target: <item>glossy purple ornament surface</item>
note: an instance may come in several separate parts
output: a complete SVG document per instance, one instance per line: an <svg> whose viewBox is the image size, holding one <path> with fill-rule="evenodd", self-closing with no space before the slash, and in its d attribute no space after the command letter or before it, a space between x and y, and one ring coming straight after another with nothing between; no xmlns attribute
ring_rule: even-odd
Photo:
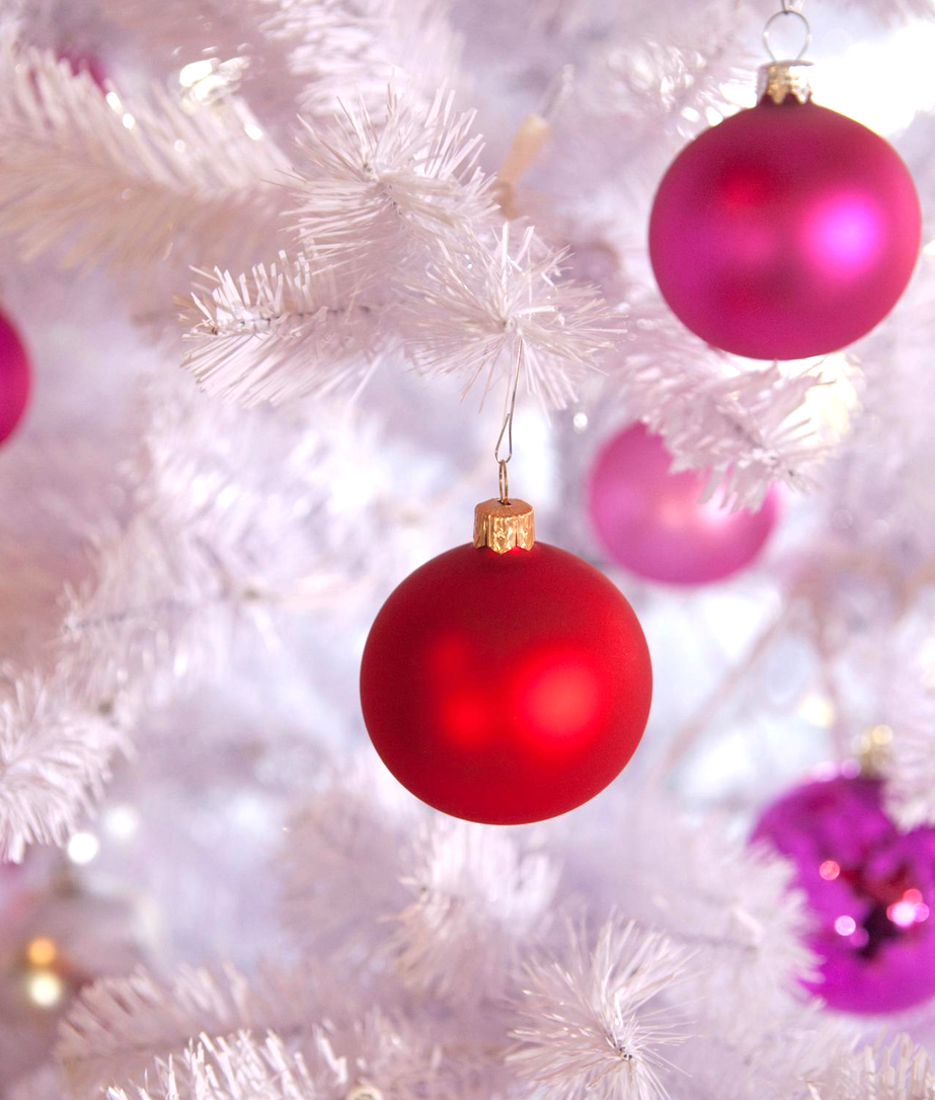
<svg viewBox="0 0 935 1100"><path fill-rule="evenodd" d="M840 775L797 787L770 806L759 819L750 841L765 842L796 864L795 885L804 891L817 924L809 942L822 961L820 982L805 985L834 1009L861 1014L883 1014L907 1009L935 996L935 914L929 911L935 904L935 829L924 827L901 833L882 807L882 784L876 779Z"/></svg>
<svg viewBox="0 0 935 1100"><path fill-rule="evenodd" d="M27 405L31 386L31 371L26 351L16 331L0 313L0 444L12 433L21 419Z"/></svg>
<svg viewBox="0 0 935 1100"><path fill-rule="evenodd" d="M612 560L646 579L674 584L697 585L724 579L753 562L776 523L778 504L777 492L772 488L759 512L732 512L720 506L720 495L705 503L698 503L705 486L705 478L692 471L669 473L671 458L660 437L649 432L642 424L635 424L611 438L600 451L591 471L588 489L588 506L594 529Z"/></svg>
<svg viewBox="0 0 935 1100"><path fill-rule="evenodd" d="M789 99L779 106L767 99L705 131L681 152L667 172L654 199L649 238L651 259L659 287L669 306L685 325L710 344L733 353L755 358L784 360L830 353L851 343L872 330L894 307L914 270L920 244L922 214L911 174L892 146L868 128L830 109Z"/></svg>

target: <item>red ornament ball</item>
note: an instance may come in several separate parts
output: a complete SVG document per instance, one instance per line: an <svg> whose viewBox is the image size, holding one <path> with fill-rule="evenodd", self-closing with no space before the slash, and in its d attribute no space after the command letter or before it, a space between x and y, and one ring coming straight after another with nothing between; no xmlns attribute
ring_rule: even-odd
<svg viewBox="0 0 935 1100"><path fill-rule="evenodd" d="M10 436L20 421L27 405L31 386L31 374L29 360L24 346L13 326L0 313L0 443Z"/></svg>
<svg viewBox="0 0 935 1100"><path fill-rule="evenodd" d="M491 824L518 824L546 819L571 810L598 794L626 765L640 741L650 710L652 679L649 651L640 625L627 600L605 576L578 557L538 541L528 550L516 547L504 553L468 544L441 554L412 573L390 595L373 624L364 651L361 672L361 696L364 719L375 748L391 772L413 794L435 808L464 819Z"/></svg>
<svg viewBox="0 0 935 1100"><path fill-rule="evenodd" d="M873 329L895 306L913 271L920 247L921 217L918 197L909 171L891 145L863 125L829 109L789 97L778 105L766 97L755 107L744 110L702 133L673 161L656 194L650 224L650 254L659 288L670 307L686 326L711 345L751 358L787 360L829 353L850 344Z"/></svg>
<svg viewBox="0 0 935 1100"><path fill-rule="evenodd" d="M753 563L775 527L779 508L777 491L771 487L759 511L729 511L718 496L701 503L707 478L692 471L669 472L672 460L660 436L652 434L641 424L632 425L613 437L599 453L591 472L588 490L588 506L594 529L612 560L647 580L683 585L697 585L723 580Z"/></svg>

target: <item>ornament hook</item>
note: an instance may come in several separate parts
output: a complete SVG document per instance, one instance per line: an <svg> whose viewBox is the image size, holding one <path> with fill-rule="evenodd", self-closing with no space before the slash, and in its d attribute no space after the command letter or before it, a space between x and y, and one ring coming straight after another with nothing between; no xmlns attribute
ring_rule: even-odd
<svg viewBox="0 0 935 1100"><path fill-rule="evenodd" d="M494 452L494 456L499 465L499 475L500 503L509 504L507 466L513 455L512 429L520 375L522 371L523 353L523 344L520 340L517 354L517 358L507 398L504 416ZM506 437L507 452L504 456L500 454Z"/></svg>
<svg viewBox="0 0 935 1100"><path fill-rule="evenodd" d="M801 25L805 35L803 43L798 52L792 60L798 61L803 58L811 43L812 36L811 25L803 13L788 6L788 0L783 0L782 8L770 17L765 24L762 34L764 46L773 62L777 62L781 59L775 53L771 43L771 32L774 25L780 19L790 16L798 20Z"/></svg>

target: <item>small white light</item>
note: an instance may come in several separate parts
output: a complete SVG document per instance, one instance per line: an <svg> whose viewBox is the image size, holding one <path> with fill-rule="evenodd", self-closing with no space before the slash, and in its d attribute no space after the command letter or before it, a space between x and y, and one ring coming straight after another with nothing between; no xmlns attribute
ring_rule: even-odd
<svg viewBox="0 0 935 1100"><path fill-rule="evenodd" d="M247 136L254 140L260 140L263 136L263 130L253 122L247 122L244 126L244 130Z"/></svg>
<svg viewBox="0 0 935 1100"><path fill-rule="evenodd" d="M129 113L124 113L121 120L125 128L132 129L136 126L136 121L133 115Z"/></svg>
<svg viewBox="0 0 935 1100"><path fill-rule="evenodd" d="M573 427L576 432L581 433L587 429L589 421L587 414L583 412L577 412L573 418Z"/></svg>
<svg viewBox="0 0 935 1100"><path fill-rule="evenodd" d="M74 834L68 842L67 853L70 860L74 863L81 865L90 863L97 855L99 851L99 842L96 836L88 832L80 832Z"/></svg>
<svg viewBox="0 0 935 1100"><path fill-rule="evenodd" d="M140 818L138 811L132 805L123 804L115 806L108 810L104 818L104 825L109 835L119 841L129 840L136 832L139 826Z"/></svg>
<svg viewBox="0 0 935 1100"><path fill-rule="evenodd" d="M841 915L835 921L834 926L837 933L842 936L849 936L856 930L856 922L850 915Z"/></svg>
<svg viewBox="0 0 935 1100"><path fill-rule="evenodd" d="M48 970L38 970L28 975L26 979L27 995L33 1003L43 1008L51 1008L61 1001L64 991L64 984L57 974Z"/></svg>
<svg viewBox="0 0 935 1100"><path fill-rule="evenodd" d="M107 103L113 110L118 112L122 110L121 100L115 91L108 91L105 96L105 100Z"/></svg>
<svg viewBox="0 0 935 1100"><path fill-rule="evenodd" d="M201 80L212 74L216 66L216 62L212 59L207 59L186 64L180 71L179 76L179 82L184 87L192 87Z"/></svg>

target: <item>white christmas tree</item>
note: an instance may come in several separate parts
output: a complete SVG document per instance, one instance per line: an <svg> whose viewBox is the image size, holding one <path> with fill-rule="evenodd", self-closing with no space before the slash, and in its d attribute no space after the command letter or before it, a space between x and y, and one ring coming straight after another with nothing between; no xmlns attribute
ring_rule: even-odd
<svg viewBox="0 0 935 1100"><path fill-rule="evenodd" d="M935 1100L927 1054L932 1004L900 1017L882 1039L877 1021L831 1014L802 988L819 963L807 945L811 916L788 863L743 841L757 807L873 727L891 811L902 826L935 824L932 595L935 555L930 349L931 244L894 315L856 346L820 359L771 364L730 357L691 335L661 301L645 256L646 221L658 177L689 137L754 100L758 35L773 6L732 0L507 0L3 0L0 12L0 303L32 349L37 382L28 421L0 452L0 860L0 1068L0 1090L12 1100L520 1100ZM514 401L511 483L536 502L549 541L597 560L633 599L653 650L657 703L640 752L618 784L570 818L498 829L451 819L412 799L366 746L356 680L365 633L388 592L419 563L467 539L472 506L496 489L495 443ZM601 560L582 517L580 484L599 437L638 419L662 436L678 468L702 471L730 508L757 508L773 485L784 487L787 515L774 549L742 579L690 595L638 582ZM935 180L932 0L808 0L817 47L828 42L824 102L886 132L909 163L925 208Z"/></svg>

